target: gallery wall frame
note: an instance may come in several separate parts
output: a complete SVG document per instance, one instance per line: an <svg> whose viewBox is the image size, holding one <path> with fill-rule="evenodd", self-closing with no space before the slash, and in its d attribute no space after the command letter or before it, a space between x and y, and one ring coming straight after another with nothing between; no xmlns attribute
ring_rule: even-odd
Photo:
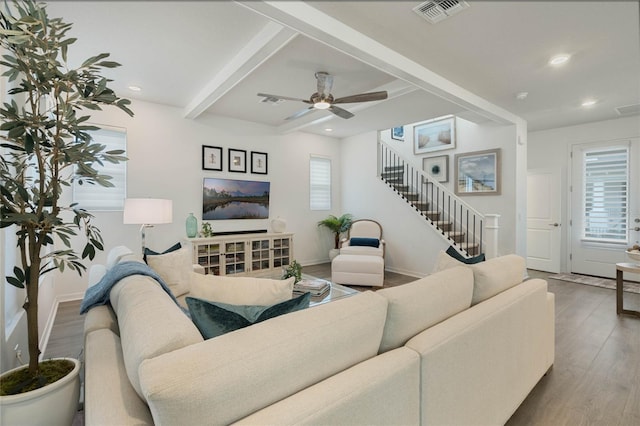
<svg viewBox="0 0 640 426"><path fill-rule="evenodd" d="M223 148L215 146L203 145L202 148L202 170L223 171Z"/></svg>
<svg viewBox="0 0 640 426"><path fill-rule="evenodd" d="M391 139L400 141L404 141L404 126L397 126L399 127L394 127L390 129L391 135Z"/></svg>
<svg viewBox="0 0 640 426"><path fill-rule="evenodd" d="M414 126L414 155L422 154L437 151L456 148L456 135L455 116L447 116L447 117L436 119L420 124Z"/></svg>
<svg viewBox="0 0 640 426"><path fill-rule="evenodd" d="M247 168L246 164L247 158L247 151L245 150L234 149L228 148L228 171L231 172L242 173L246 173Z"/></svg>
<svg viewBox="0 0 640 426"><path fill-rule="evenodd" d="M485 150L459 154L455 154L454 191L456 195L501 195L501 149L497 149Z"/></svg>
<svg viewBox="0 0 640 426"><path fill-rule="evenodd" d="M422 169L435 180L440 183L444 183L448 182L449 178L449 155L442 155L440 156L423 158L422 165Z"/></svg>
<svg viewBox="0 0 640 426"><path fill-rule="evenodd" d="M268 174L268 154L264 152L259 152L251 151L251 173L256 174L264 174L264 175Z"/></svg>

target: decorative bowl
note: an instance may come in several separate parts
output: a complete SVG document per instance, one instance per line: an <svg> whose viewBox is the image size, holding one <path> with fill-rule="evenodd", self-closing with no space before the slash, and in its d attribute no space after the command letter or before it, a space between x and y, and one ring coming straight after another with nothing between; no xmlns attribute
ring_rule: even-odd
<svg viewBox="0 0 640 426"><path fill-rule="evenodd" d="M640 250L634 249L628 249L626 252L628 257L633 260L639 262L640 262Z"/></svg>

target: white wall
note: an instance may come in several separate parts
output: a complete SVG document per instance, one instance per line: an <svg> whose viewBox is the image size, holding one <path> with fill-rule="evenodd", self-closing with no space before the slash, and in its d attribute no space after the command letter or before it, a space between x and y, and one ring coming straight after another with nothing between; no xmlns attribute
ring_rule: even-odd
<svg viewBox="0 0 640 426"><path fill-rule="evenodd" d="M560 171L562 224L569 224L569 178L568 174L569 166L569 153L571 145L593 142L606 141L640 136L640 117L635 116L597 122L528 133L528 169L548 169ZM561 251L561 271L568 271L569 233L569 227L564 225L562 234Z"/></svg>
<svg viewBox="0 0 640 426"><path fill-rule="evenodd" d="M448 244L439 237L435 233L415 211L376 176L376 148L377 132L370 132L343 140L342 147L342 170L343 209L345 213L352 213L358 218L366 217L377 220L382 224L387 245L386 267L390 270L420 277L431 272L435 258L439 250L448 248ZM457 148L429 153L429 156L449 155L449 177L448 188L453 190L454 154L496 148L502 148L502 196L465 196L464 200L483 213L496 213L501 215L501 222L499 249L500 254L514 253L516 249L516 145L515 126L506 126L491 124L480 125L458 118L456 123L457 133ZM413 126L408 124L405 128L405 141L391 140L389 130L380 131L380 138L406 157L415 167L421 168L424 154L413 156Z"/></svg>

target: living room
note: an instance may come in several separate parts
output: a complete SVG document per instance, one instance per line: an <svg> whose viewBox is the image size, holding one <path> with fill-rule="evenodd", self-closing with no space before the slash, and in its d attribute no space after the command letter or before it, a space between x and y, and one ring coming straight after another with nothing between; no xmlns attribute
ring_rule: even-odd
<svg viewBox="0 0 640 426"><path fill-rule="evenodd" d="M313 123L296 131L283 132L281 127L214 114L225 107L224 97L212 114L201 114L196 119L185 118L185 107L138 99L136 93L120 93L132 98L135 117L130 118L118 111L95 112L92 116L94 123L127 130L127 196L173 199L173 223L158 226L147 232L147 246L160 251L185 238L184 219L193 211L201 224L202 180L205 176L247 180L267 180L271 183L270 218L281 217L287 220L287 231L295 233L295 258L305 266L328 262L327 254L332 245L332 237L315 225L329 214L353 213L356 218L374 218L383 224L388 247L387 270L421 277L431 272L437 253L449 246L381 182L376 171L376 143L394 125L407 125L440 116L431 114L429 103L419 94L407 94L388 100L380 113L384 118L379 127L362 128L344 136L330 136L324 130L328 122ZM452 99L468 102L472 114L459 111L457 147L447 152L451 159L458 153L498 148L502 150L502 195L467 199L482 212L501 214L499 253L527 254L526 219L526 170L547 167L560 169L564 192L568 186L565 179L568 163L568 146L573 143L616 139L640 136L638 117L570 118L567 122L527 133L525 124L487 122L475 116L484 106L491 116L501 113L502 109L467 93L455 92L460 88L452 83L446 87L455 93L447 99L448 106L453 105ZM332 159L332 206L330 211L310 211L308 205L308 171L310 155ZM122 212L96 212L97 223L104 231L106 248L122 244L135 248L140 246L138 226L122 224ZM49 308L42 321L47 321L55 302L80 298L86 287L85 279L68 273L42 285ZM268 154L268 175L232 173L227 169L226 156L229 149L264 152ZM222 232L269 229L271 220L213 221L214 232ZM224 172L203 171L201 166L203 144L222 147L225 155ZM260 81L263 91L303 97L312 92L315 82L311 74L309 80L291 92L266 80ZM5 323L20 311L19 296L5 294L3 306ZM414 108L400 119L394 114L403 99ZM623 105L637 103L638 83L628 85L632 100ZM568 270L568 249L560 253L562 270ZM568 223L565 192L561 222ZM252 91L249 103L258 104L260 99ZM64 5L51 4L51 10L64 10ZM106 254L100 253L95 262L103 262ZM563 236L562 247L569 247L568 238ZM3 350L11 351L13 344L3 344ZM114 52L105 37L105 50ZM12 246L3 234L3 247ZM124 71L128 65L114 54L114 59L122 62ZM13 358L13 354L3 353L3 360ZM281 122L289 112L281 112ZM7 343L14 338L4 334ZM355 114L366 116L366 109ZM340 81L341 75L336 75L336 86ZM375 90L376 86L361 89Z"/></svg>

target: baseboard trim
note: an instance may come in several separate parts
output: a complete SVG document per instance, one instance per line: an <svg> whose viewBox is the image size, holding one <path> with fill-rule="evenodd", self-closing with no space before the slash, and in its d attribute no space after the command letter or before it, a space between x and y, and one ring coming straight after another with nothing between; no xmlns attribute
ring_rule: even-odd
<svg viewBox="0 0 640 426"><path fill-rule="evenodd" d="M76 293L72 293L59 296L56 296L52 308L50 312L41 337L39 344L41 352L39 359L41 362L45 353L55 320L57 313L58 308L60 303L79 300L83 300L84 294L85 293L80 292Z"/></svg>
<svg viewBox="0 0 640 426"><path fill-rule="evenodd" d="M389 267L385 267L385 271L387 271L400 274L409 276L417 278L417 279L422 278L428 275L421 272L407 270L399 268Z"/></svg>

